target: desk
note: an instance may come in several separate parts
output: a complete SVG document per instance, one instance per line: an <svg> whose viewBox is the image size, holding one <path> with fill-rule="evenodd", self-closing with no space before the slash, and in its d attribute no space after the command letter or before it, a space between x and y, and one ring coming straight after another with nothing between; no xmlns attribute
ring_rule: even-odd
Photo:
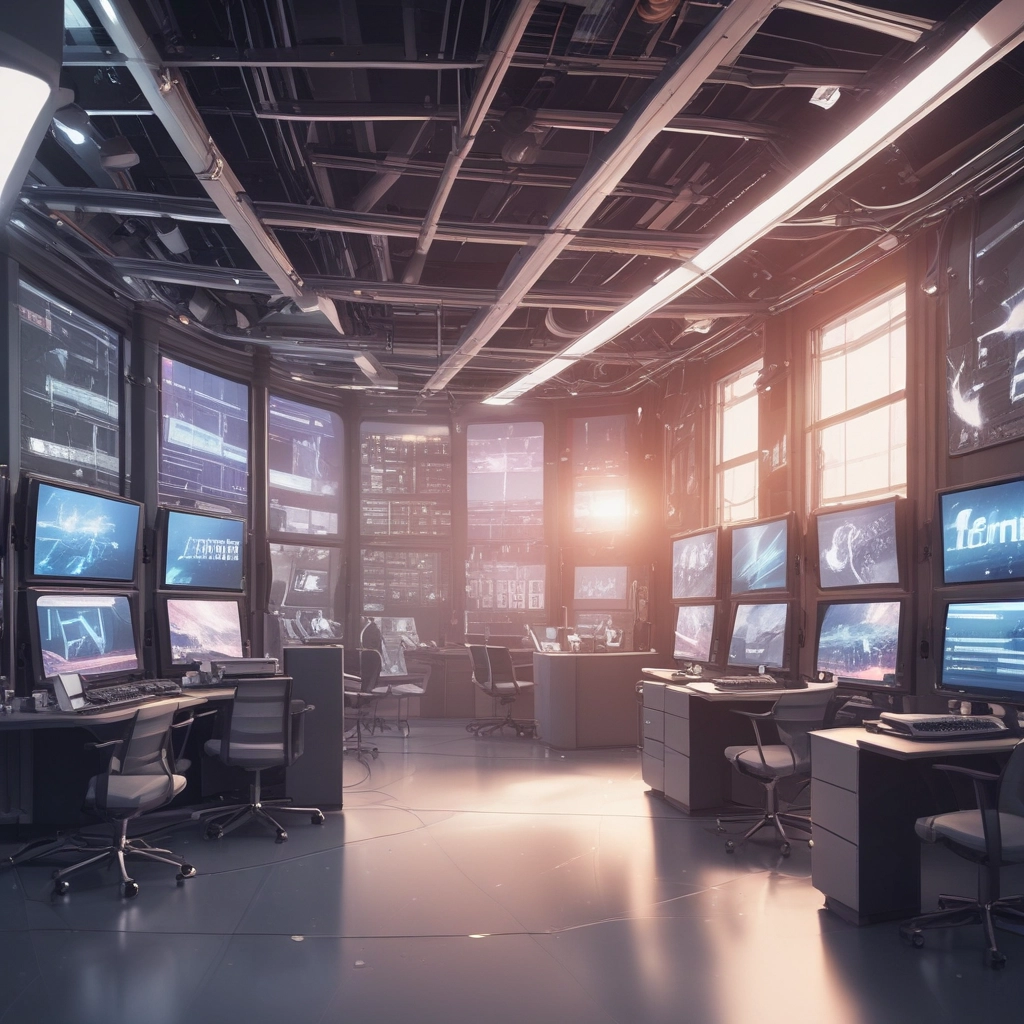
<svg viewBox="0 0 1024 1024"><path fill-rule="evenodd" d="M839 728L811 734L812 769L811 810L813 821L812 882L825 896L826 908L857 924L913 916L920 911L921 876L920 871L921 843L913 827L918 817L957 809L948 781L930 768L933 764L950 762L992 771L992 757L1003 759L1017 742L1012 738L974 741L923 742L872 733L860 728Z"/></svg>
<svg viewBox="0 0 1024 1024"><path fill-rule="evenodd" d="M426 678L426 692L419 700L419 718L474 718L476 713L475 688L472 677L472 668L468 650L464 647L435 649L423 648L407 651L405 657L407 668L410 674Z"/></svg>

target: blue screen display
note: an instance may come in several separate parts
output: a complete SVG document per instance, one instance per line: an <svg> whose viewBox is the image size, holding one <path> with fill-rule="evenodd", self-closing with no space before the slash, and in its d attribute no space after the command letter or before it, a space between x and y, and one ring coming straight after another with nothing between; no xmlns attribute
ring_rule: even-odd
<svg viewBox="0 0 1024 1024"><path fill-rule="evenodd" d="M817 514L817 529L819 564L819 581L822 589L899 583L899 568L897 556L896 508L894 500L870 506Z"/></svg>
<svg viewBox="0 0 1024 1024"><path fill-rule="evenodd" d="M39 577L130 582L134 579L137 543L141 508L137 505L107 497L40 483L38 487L33 555L33 575Z"/></svg>
<svg viewBox="0 0 1024 1024"><path fill-rule="evenodd" d="M901 606L898 601L888 602L833 603L826 608L822 621L817 653L817 670L833 672L837 678L862 680L888 686L895 686L898 656Z"/></svg>
<svg viewBox="0 0 1024 1024"><path fill-rule="evenodd" d="M1024 601L978 602L949 604L946 617L941 680L941 685L966 691L993 691L1018 695L1017 699L1024 699Z"/></svg>
<svg viewBox="0 0 1024 1024"><path fill-rule="evenodd" d="M219 518L177 511L169 511L167 521L166 554L164 578L164 586L206 589L241 590L243 585L243 550L245 523L240 520Z"/></svg>
<svg viewBox="0 0 1024 1024"><path fill-rule="evenodd" d="M944 494L940 498L943 535L943 578L945 583L980 582L1017 579L1024 576L1024 479Z"/></svg>
<svg viewBox="0 0 1024 1024"><path fill-rule="evenodd" d="M43 594L39 597L36 606L42 661L43 675L49 678L61 673L77 673L84 676L134 672L140 668L129 600L125 595L80 594L64 595Z"/></svg>
<svg viewBox="0 0 1024 1024"><path fill-rule="evenodd" d="M672 550L672 599L714 598L717 591L717 550L718 530L707 532L674 540Z"/></svg>
<svg viewBox="0 0 1024 1024"><path fill-rule="evenodd" d="M754 604L737 606L728 657L728 665L751 667L763 665L767 668L782 668L784 664L788 605L784 603L774 604Z"/></svg>
<svg viewBox="0 0 1024 1024"><path fill-rule="evenodd" d="M714 629L715 613L714 605L679 606L677 613L673 652L674 659L700 662L710 661Z"/></svg>
<svg viewBox="0 0 1024 1024"><path fill-rule="evenodd" d="M785 589L787 581L788 539L788 521L784 519L771 522L734 528L732 532L732 574L731 593L740 594L763 590Z"/></svg>

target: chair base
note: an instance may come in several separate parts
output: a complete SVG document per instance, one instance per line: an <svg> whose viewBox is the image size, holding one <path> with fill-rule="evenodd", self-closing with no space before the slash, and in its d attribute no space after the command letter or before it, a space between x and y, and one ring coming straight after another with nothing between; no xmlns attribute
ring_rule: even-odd
<svg viewBox="0 0 1024 1024"><path fill-rule="evenodd" d="M499 734L506 728L514 729L519 738L537 738L537 725L535 721L514 720L510 711L504 718L494 718L475 720L466 725L466 731L478 737Z"/></svg>
<svg viewBox="0 0 1024 1024"><path fill-rule="evenodd" d="M209 816L205 835L207 839L219 839L250 821L255 820L275 831L277 842L285 842L288 837L287 832L283 827L269 812L261 799L260 771L257 770L250 788L250 800L248 804L241 804L219 809L217 814ZM301 813L310 816L311 824L324 824L325 818L320 809L313 807L297 807L283 802L271 801L270 804L276 812Z"/></svg>
<svg viewBox="0 0 1024 1024"><path fill-rule="evenodd" d="M715 820L719 832L725 832L724 823L754 822L752 826L738 840L730 839L726 841L726 853L733 853L748 840L765 828L773 828L776 839L780 841L779 851L784 856L789 856L792 850L790 837L785 829L791 828L804 832L805 836L792 837L801 841L806 841L809 847L813 847L813 841L810 836L811 828L811 819L808 815L789 810L783 811L779 809L779 797L777 789L778 778L767 781L759 779L766 789L766 803L763 811L731 816L721 816Z"/></svg>
<svg viewBox="0 0 1024 1024"><path fill-rule="evenodd" d="M913 918L900 926L900 934L904 941L917 948L924 947L923 930L981 924L984 928L988 946L985 953L985 963L994 969L1000 969L1005 966L1006 956L998 950L995 935L995 928L1001 919L1020 925L1024 920L1024 895L999 898L986 903L968 897L941 895L939 899L940 910Z"/></svg>

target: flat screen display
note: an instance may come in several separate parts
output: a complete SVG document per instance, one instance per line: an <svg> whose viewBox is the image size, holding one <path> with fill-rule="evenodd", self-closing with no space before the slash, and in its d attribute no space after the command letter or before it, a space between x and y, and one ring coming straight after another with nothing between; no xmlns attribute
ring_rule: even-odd
<svg viewBox="0 0 1024 1024"><path fill-rule="evenodd" d="M839 679L861 680L887 686L895 686L900 634L901 604L897 601L877 602L836 603L827 606L822 619L817 652L817 670L832 672Z"/></svg>
<svg viewBox="0 0 1024 1024"><path fill-rule="evenodd" d="M574 600L581 601L619 602L625 604L627 597L627 566L577 566L575 570L574 585Z"/></svg>
<svg viewBox="0 0 1024 1024"><path fill-rule="evenodd" d="M672 547L672 598L676 600L711 598L717 597L717 576L718 530L713 530L675 540Z"/></svg>
<svg viewBox="0 0 1024 1024"><path fill-rule="evenodd" d="M715 605L687 605L678 607L675 629L673 655L675 659L699 662L709 662L711 658L711 650L714 630L715 612Z"/></svg>
<svg viewBox="0 0 1024 1024"><path fill-rule="evenodd" d="M135 504L109 497L39 482L35 508L34 541L32 556L32 575L39 578L131 582L134 578L141 507Z"/></svg>
<svg viewBox="0 0 1024 1024"><path fill-rule="evenodd" d="M942 494L940 499L943 540L943 579L946 584L1013 580L1024 577L1024 479Z"/></svg>
<svg viewBox="0 0 1024 1024"><path fill-rule="evenodd" d="M893 584L900 584L897 552L896 509L895 500L863 507L818 514L816 518L819 561L819 581L821 589Z"/></svg>
<svg viewBox="0 0 1024 1024"><path fill-rule="evenodd" d="M785 589L787 584L788 538L788 519L732 528L732 558L731 591L734 595L766 590Z"/></svg>
<svg viewBox="0 0 1024 1024"><path fill-rule="evenodd" d="M233 599L168 598L166 604L172 664L182 665L220 658L239 658L243 656L243 646L239 604Z"/></svg>
<svg viewBox="0 0 1024 1024"><path fill-rule="evenodd" d="M77 673L84 676L135 672L140 668L130 602L126 595L79 594L39 595L36 606L42 668L45 678L53 677L61 673Z"/></svg>
<svg viewBox="0 0 1024 1024"><path fill-rule="evenodd" d="M754 667L763 665L767 668L782 668L784 664L788 613L788 605L784 603L767 604L742 604L737 606L727 661L730 666Z"/></svg>
<svg viewBox="0 0 1024 1024"><path fill-rule="evenodd" d="M946 615L941 682L943 686L960 690L1009 694L1019 700L1024 700L1024 601L950 603Z"/></svg>
<svg viewBox="0 0 1024 1024"><path fill-rule="evenodd" d="M164 585L168 587L186 587L198 589L233 590L240 591L243 586L243 555L245 523L241 520L221 518L186 512L170 510L167 514Z"/></svg>

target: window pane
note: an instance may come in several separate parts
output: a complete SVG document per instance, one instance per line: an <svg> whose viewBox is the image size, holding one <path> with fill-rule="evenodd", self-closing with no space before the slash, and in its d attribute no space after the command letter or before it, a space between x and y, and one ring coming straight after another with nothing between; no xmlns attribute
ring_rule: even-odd
<svg viewBox="0 0 1024 1024"><path fill-rule="evenodd" d="M339 415L271 395L268 408L269 528L271 532L338 535L340 523L343 438L343 428Z"/></svg>
<svg viewBox="0 0 1024 1024"><path fill-rule="evenodd" d="M272 656L279 656L276 647L303 642L309 639L339 639L342 634L340 622L342 611L336 602L341 563L341 553L338 549L288 544L271 544L270 549L272 579L269 606L270 613L267 645Z"/></svg>
<svg viewBox="0 0 1024 1024"><path fill-rule="evenodd" d="M386 613L436 607L449 599L448 553L433 551L414 551L401 549L363 548L361 555L362 587L362 608L365 613Z"/></svg>
<svg viewBox="0 0 1024 1024"><path fill-rule="evenodd" d="M725 523L757 517L757 501L759 441L759 397L755 387L763 362L758 360L739 371L716 382L716 478L718 522ZM749 455L755 456L740 464L722 468L722 463L729 463Z"/></svg>
<svg viewBox="0 0 1024 1024"><path fill-rule="evenodd" d="M623 532L628 524L628 457L626 419L624 415L579 418L573 421L572 444L573 490L573 531L591 533Z"/></svg>
<svg viewBox="0 0 1024 1024"><path fill-rule="evenodd" d="M756 458L746 462L721 470L719 480L719 505L721 512L721 523L728 523L757 517L757 475L758 463Z"/></svg>
<svg viewBox="0 0 1024 1024"><path fill-rule="evenodd" d="M721 451L721 462L727 462L756 450L758 443L758 398L756 393L730 406L724 406L722 410Z"/></svg>
<svg viewBox="0 0 1024 1024"><path fill-rule="evenodd" d="M248 386L164 356L162 363L161 411L162 421L158 486L159 498L163 503L226 511L245 518L248 514Z"/></svg>
<svg viewBox="0 0 1024 1024"><path fill-rule="evenodd" d="M543 503L544 491L544 443L543 424L539 422L496 424L471 424L467 430L467 466L468 536L470 540L542 540L544 535Z"/></svg>
<svg viewBox="0 0 1024 1024"><path fill-rule="evenodd" d="M121 481L119 421L120 339L114 331L22 281L19 290L21 377L21 438L22 466L27 470L120 493Z"/></svg>
<svg viewBox="0 0 1024 1024"><path fill-rule="evenodd" d="M468 614L469 632L483 632L485 626L491 633L508 634L519 632L528 622L543 621L545 611L546 557L543 545L513 544L509 545L482 545L469 547L466 563L466 610Z"/></svg>
<svg viewBox="0 0 1024 1024"><path fill-rule="evenodd" d="M902 400L891 405L847 420L824 429L819 434L820 478L820 498L822 503L861 496L899 492L906 484L906 402Z"/></svg>

